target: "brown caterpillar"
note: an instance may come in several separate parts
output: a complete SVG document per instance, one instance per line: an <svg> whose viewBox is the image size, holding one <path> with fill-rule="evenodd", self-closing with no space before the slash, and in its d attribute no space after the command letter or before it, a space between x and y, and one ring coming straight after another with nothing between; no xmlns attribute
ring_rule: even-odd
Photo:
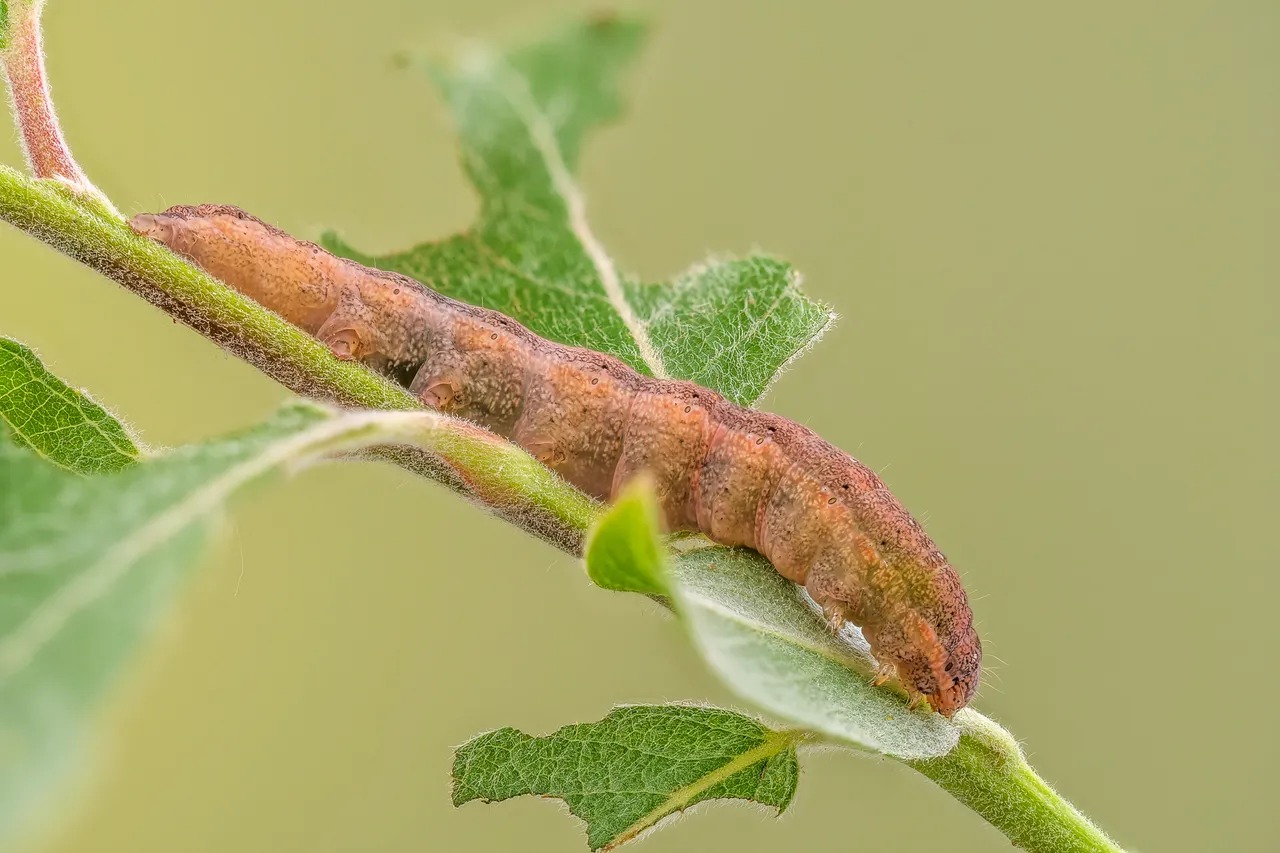
<svg viewBox="0 0 1280 853"><path fill-rule="evenodd" d="M193 260L211 274L322 340L339 359L358 360L390 375L411 379L409 387L426 405L470 420L512 440L579 488L601 499L611 499L628 479L644 469L653 476L670 530L698 530L719 543L752 547L766 556L781 575L804 586L836 629L846 620L860 626L881 666L877 685L896 673L916 704L924 697L947 718L970 701L980 683L981 647L960 578L924 531L872 471L801 425L776 415L743 408L692 382L649 379L611 356L542 339L509 317L449 299L406 277L344 260L229 206L203 205L135 216L132 229Z"/></svg>

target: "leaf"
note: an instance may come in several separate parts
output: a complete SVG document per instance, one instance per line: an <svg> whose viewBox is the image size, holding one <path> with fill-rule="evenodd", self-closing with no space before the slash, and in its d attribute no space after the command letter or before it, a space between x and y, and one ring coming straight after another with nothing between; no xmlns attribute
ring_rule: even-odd
<svg viewBox="0 0 1280 853"><path fill-rule="evenodd" d="M646 478L639 478L628 485L590 531L584 549L584 557L591 580L597 585L607 589L639 592L654 595L667 595L666 572L663 566L662 546L653 533L659 526L660 511L651 484Z"/></svg>
<svg viewBox="0 0 1280 853"><path fill-rule="evenodd" d="M417 445L447 459L500 505L505 495L523 495L525 504L561 488L558 512L583 527L597 509L520 449L472 426L432 412L341 411L299 403L252 430L147 459L116 472L85 478L58 467L0 435L0 846L63 773L74 766L94 702L109 686L171 598L173 589L199 557L212 519L219 515L226 501L251 484L326 455L388 443Z"/></svg>
<svg viewBox="0 0 1280 853"><path fill-rule="evenodd" d="M28 449L0 439L0 838L10 834L74 760L91 708L143 636L148 633L175 584L200 554L209 518L235 490L332 439L332 416L316 407L296 407L254 431L175 452L116 472L85 479L48 463Z"/></svg>
<svg viewBox="0 0 1280 853"><path fill-rule="evenodd" d="M779 717L848 744L905 759L937 757L948 753L958 741L959 728L932 711L908 711L903 696L870 683L876 664L864 639L851 625L834 637L798 586L781 577L761 555L744 549L705 547L682 554L672 561L672 590L677 609L702 657L719 677L738 694Z"/></svg>
<svg viewBox="0 0 1280 853"><path fill-rule="evenodd" d="M649 484L634 483L596 525L586 557L590 578L602 588L670 595L696 647L711 669L736 693L776 716L850 745L906 759L921 759L946 755L959 739L959 728L933 712L910 712L902 695L870 684L877 665L865 641L852 625L834 637L799 587L780 576L765 558L750 550L711 546L703 539L672 540L669 557L664 558L655 497Z"/></svg>
<svg viewBox="0 0 1280 853"><path fill-rule="evenodd" d="M611 848L629 840L669 816L711 799L743 799L784 811L794 796L799 771L795 748L805 737L803 733L773 731L751 718L728 710L677 705L620 707L597 722L567 726L545 737L533 737L507 727L478 736L457 749L453 767L453 803L458 806L476 799L489 803L529 794L562 798L572 813L586 821L590 849Z"/></svg>
<svg viewBox="0 0 1280 853"><path fill-rule="evenodd" d="M12 438L17 444L29 447L47 460L74 473L91 474L117 470L131 464L140 452L121 423L84 393L77 391L49 372L29 348L9 338L0 337L0 420L10 425Z"/></svg>
<svg viewBox="0 0 1280 853"><path fill-rule="evenodd" d="M671 283L641 284L621 274L591 230L582 194L572 178L585 132L620 116L619 76L645 38L646 27L636 19L597 17L534 45L503 54L477 47L448 67L427 65L455 117L465 170L482 198L479 221L466 233L383 257L365 256L331 233L322 239L328 249L366 264L404 273L449 296L507 314L546 338L613 354L647 375L694 380L744 405L753 403L787 362L816 339L833 319L828 309L801 294L798 276L787 263L763 256L698 265Z"/></svg>
<svg viewBox="0 0 1280 853"><path fill-rule="evenodd" d="M0 0L0 51L4 50L8 47L9 29L9 14L7 0Z"/></svg>

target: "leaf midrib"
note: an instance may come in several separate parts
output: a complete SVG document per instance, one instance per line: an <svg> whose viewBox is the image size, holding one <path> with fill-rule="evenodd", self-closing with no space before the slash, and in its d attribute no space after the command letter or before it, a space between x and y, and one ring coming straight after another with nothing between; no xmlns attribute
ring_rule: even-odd
<svg viewBox="0 0 1280 853"><path fill-rule="evenodd" d="M697 797L741 771L814 737L811 732L794 729L770 732L761 744L739 755L710 773L673 792L658 806L643 816L608 843L600 850L609 851L632 839L665 817L684 808Z"/></svg>
<svg viewBox="0 0 1280 853"><path fill-rule="evenodd" d="M654 377L661 379L669 378L660 352L651 340L645 323L641 321L625 295L617 269L603 245L594 234L587 219L585 199L573 178L560 150L551 121L541 110L532 96L527 79L515 69L498 59L492 59L493 67L499 82L498 87L526 129L546 168L555 190L565 205L570 229L595 269L598 280L610 304L630 333L642 359Z"/></svg>

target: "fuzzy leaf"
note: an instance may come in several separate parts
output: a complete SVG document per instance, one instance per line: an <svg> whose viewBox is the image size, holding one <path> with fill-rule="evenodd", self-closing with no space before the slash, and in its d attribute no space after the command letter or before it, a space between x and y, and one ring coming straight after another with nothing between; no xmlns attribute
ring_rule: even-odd
<svg viewBox="0 0 1280 853"><path fill-rule="evenodd" d="M591 530L584 549L584 557L590 579L603 588L621 591L632 591L655 595L668 595L661 543L653 535L659 524L660 511L650 482L642 477L628 485Z"/></svg>
<svg viewBox="0 0 1280 853"><path fill-rule="evenodd" d="M682 554L671 561L672 591L677 608L705 662L735 692L774 715L851 745L906 759L930 758L948 754L959 738L959 728L931 710L908 711L903 696L870 683L876 664L864 639L851 625L834 637L799 587L782 578L760 554L743 549L706 547Z"/></svg>
<svg viewBox="0 0 1280 853"><path fill-rule="evenodd" d="M234 491L315 447L309 432L331 418L314 406L289 410L257 430L173 453L114 473L85 478L48 463L29 449L0 438L0 840L26 819L53 782L74 764L91 708L154 622L176 583L199 556L209 518Z"/></svg>
<svg viewBox="0 0 1280 853"><path fill-rule="evenodd" d="M870 684L876 664L864 639L851 625L834 637L799 587L780 576L764 557L750 550L708 546L705 539L674 540L667 555L660 538L656 500L649 485L642 481L632 485L596 525L586 557L590 578L604 588L670 596L698 651L714 672L736 693L778 717L853 746L906 759L932 758L948 753L958 741L959 729L935 713L907 711L902 695Z"/></svg>
<svg viewBox="0 0 1280 853"><path fill-rule="evenodd" d="M74 389L49 372L29 348L11 339L0 337L0 421L8 424L13 442L29 447L50 462L75 473L92 474L117 470L130 464L137 458L139 451L121 423L84 393Z"/></svg>
<svg viewBox="0 0 1280 853"><path fill-rule="evenodd" d="M585 131L620 116L619 76L645 38L645 25L633 19L601 17L572 27L532 46L503 53L476 47L448 67L430 63L427 68L446 98L460 137L464 166L483 203L478 223L466 233L383 257L365 256L331 233L322 239L328 249L361 262L406 274L449 296L506 313L551 340L614 354L645 374L693 380L746 405L753 403L787 362L816 339L832 320L829 310L800 293L798 276L787 263L763 256L701 264L669 283L643 285L621 274L589 227L583 196L572 177Z"/></svg>
<svg viewBox="0 0 1280 853"><path fill-rule="evenodd" d="M453 803L458 806L476 799L491 802L529 794L561 798L572 813L585 821L590 849L611 848L631 839L667 817L708 799L743 799L771 807L781 814L794 796L799 770L794 746L804 737L801 733L772 731L750 717L726 710L676 705L619 707L598 722L567 726L545 737L533 737L508 727L478 736L456 750L453 768Z"/></svg>
<svg viewBox="0 0 1280 853"><path fill-rule="evenodd" d="M299 403L252 430L150 458L115 472L85 478L50 463L0 434L0 845L31 814L53 782L74 765L93 705L123 668L140 640L149 633L178 583L200 556L211 519L219 515L226 501L247 486L320 457L386 443L413 444L440 455L467 472L470 482L499 501L504 494L543 495L560 489L561 512L582 527L597 509L521 450L468 424L431 412L341 411Z"/></svg>

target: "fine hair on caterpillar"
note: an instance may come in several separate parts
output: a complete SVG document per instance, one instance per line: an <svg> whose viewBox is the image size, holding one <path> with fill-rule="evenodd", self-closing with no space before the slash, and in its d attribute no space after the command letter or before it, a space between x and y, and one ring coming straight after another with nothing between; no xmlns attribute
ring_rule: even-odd
<svg viewBox="0 0 1280 853"><path fill-rule="evenodd" d="M612 356L545 340L505 315L452 300L407 277L339 258L231 206L201 204L133 217L133 229L197 263L215 277L320 339L338 359L357 360L404 383L426 406L465 418L513 441L581 490L607 501L641 471L652 476L668 530L698 530L718 543L750 547L762 553L783 577L803 585L836 630L846 621L860 626L881 666L877 684L896 674L915 703L924 698L948 718L969 702L979 686L982 653L968 601L957 573L921 527L872 470L802 426L781 416L744 408L695 383L646 377Z"/></svg>

